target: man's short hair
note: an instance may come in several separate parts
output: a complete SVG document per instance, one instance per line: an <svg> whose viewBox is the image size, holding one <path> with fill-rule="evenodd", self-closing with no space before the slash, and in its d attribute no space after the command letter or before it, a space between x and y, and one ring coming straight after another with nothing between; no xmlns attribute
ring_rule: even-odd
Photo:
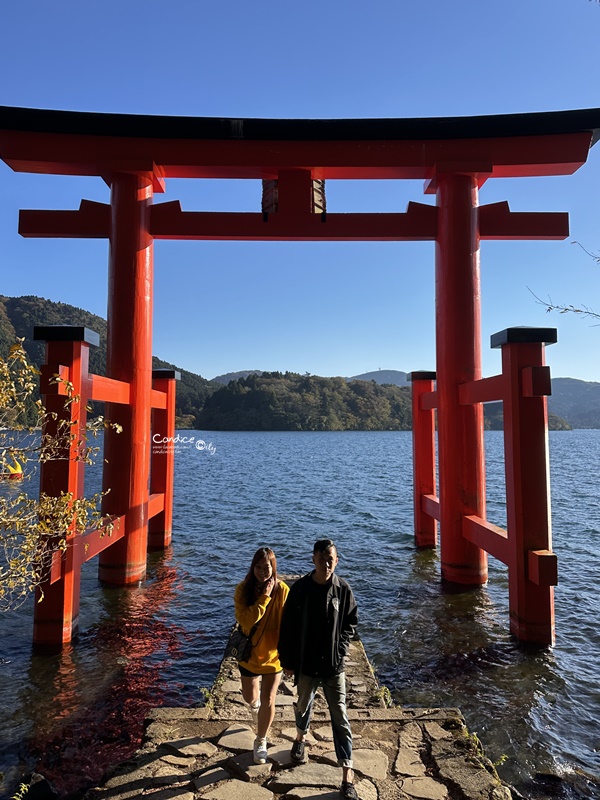
<svg viewBox="0 0 600 800"><path fill-rule="evenodd" d="M315 542L313 549L313 554L316 554L318 552L325 552L331 548L335 548L337 555L337 548L334 542L330 539L322 539Z"/></svg>

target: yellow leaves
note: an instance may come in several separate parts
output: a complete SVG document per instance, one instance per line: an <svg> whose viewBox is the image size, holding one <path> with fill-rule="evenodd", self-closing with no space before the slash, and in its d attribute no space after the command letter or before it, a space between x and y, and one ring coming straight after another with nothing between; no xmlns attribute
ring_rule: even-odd
<svg viewBox="0 0 600 800"><path fill-rule="evenodd" d="M75 498L71 493L63 492L58 496L42 495L34 498L18 487L32 477L33 471L48 460L63 460L92 464L100 448L88 446L88 438L109 427L121 431L121 426L113 425L100 417L81 430L77 419L61 419L57 413L48 411L40 399L33 399L39 370L29 364L21 339L10 350L6 359L0 358L0 476L8 477L9 467L17 460L23 470L23 480L0 480L0 611L17 608L38 588L40 593L39 602L44 596L40 585L48 575L55 553L63 558L76 537L81 536L88 530L100 528L110 536L115 524L103 519L100 508L102 493L88 498ZM72 383L55 376L66 388L65 405L70 406L80 402Z"/></svg>

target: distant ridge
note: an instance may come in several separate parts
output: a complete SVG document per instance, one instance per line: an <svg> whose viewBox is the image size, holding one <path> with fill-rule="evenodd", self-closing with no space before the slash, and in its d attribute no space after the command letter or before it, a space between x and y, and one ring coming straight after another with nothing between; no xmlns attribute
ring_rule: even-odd
<svg viewBox="0 0 600 800"><path fill-rule="evenodd" d="M410 385L407 379L407 373L402 371L394 370L380 370L344 378L348 381L359 380L370 381L374 381L378 384L384 385L406 386ZM264 372L260 370L243 370L243 371L224 373L211 379L215 382L225 385L232 381L247 377L250 375L260 375Z"/></svg>
<svg viewBox="0 0 600 800"><path fill-rule="evenodd" d="M402 371L394 370L385 370L379 369L379 370L356 375L346 380L357 380L374 381L379 384L384 384L400 386L406 386L410 385L407 379L407 373Z"/></svg>
<svg viewBox="0 0 600 800"><path fill-rule="evenodd" d="M242 371L225 373L225 374L214 377L212 381L226 386L229 382L248 377L250 375L261 375L263 371L257 370L244 370Z"/></svg>
<svg viewBox="0 0 600 800"><path fill-rule="evenodd" d="M574 428L600 428L600 382L590 382L569 378L553 378L552 383L552 394L548 399L548 407L549 411L563 418Z"/></svg>

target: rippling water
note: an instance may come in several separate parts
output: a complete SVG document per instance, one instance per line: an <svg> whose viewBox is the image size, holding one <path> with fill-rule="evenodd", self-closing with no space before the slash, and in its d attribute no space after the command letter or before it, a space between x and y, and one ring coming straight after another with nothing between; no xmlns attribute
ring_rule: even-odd
<svg viewBox="0 0 600 800"><path fill-rule="evenodd" d="M507 568L491 559L489 585L471 593L453 594L441 591L437 553L413 549L411 435L404 432L285 433L203 433L215 453L182 444L177 453L173 548L149 558L149 580L137 590L101 589L96 580L96 561L84 567L79 638L59 656L43 657L31 654L31 607L0 617L0 770L6 773L4 792L36 764L64 793L97 780L108 763L127 757L141 738L144 713L154 705L197 705L215 677L232 618L232 593L258 545L273 546L282 573L297 573L309 570L312 542L323 535L336 539L340 553L339 573L351 581L359 603L361 637L380 677L401 705L458 706L492 760L507 756L499 772L529 797L546 797L538 773L600 775L600 639L596 587L600 541L600 514L597 497L600 468L600 430L550 433L554 546L559 558L560 584L556 592L557 646L537 651L517 644L508 633ZM489 520L504 526L502 433L486 433ZM578 777L571 797L600 797L597 785Z"/></svg>

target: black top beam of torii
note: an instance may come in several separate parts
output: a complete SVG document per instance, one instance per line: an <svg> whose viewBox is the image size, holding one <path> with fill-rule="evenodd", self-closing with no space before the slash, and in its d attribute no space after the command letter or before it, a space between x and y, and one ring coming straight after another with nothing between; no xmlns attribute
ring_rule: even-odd
<svg viewBox="0 0 600 800"><path fill-rule="evenodd" d="M82 112L0 106L0 130L72 135L175 139L220 140L340 141L425 140L489 138L502 138L520 136L552 136L586 132L592 133L592 145L600 137L600 108L544 112L467 116L411 118L309 119L225 118Z"/></svg>

